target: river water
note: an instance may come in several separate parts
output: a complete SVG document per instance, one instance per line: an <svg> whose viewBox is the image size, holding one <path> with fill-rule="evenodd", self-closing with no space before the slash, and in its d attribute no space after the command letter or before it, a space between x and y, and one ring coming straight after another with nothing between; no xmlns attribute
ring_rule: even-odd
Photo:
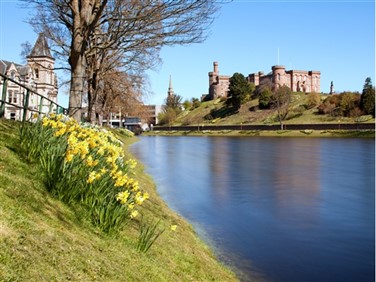
<svg viewBox="0 0 376 282"><path fill-rule="evenodd" d="M242 272L241 280L247 281L254 277L267 281L284 282L316 282L375 281L375 139L315 138L216 137L187 137L144 136L131 147L132 152L145 164L148 173L153 176L159 193L169 206L189 221L204 240L214 248L218 258Z"/></svg>

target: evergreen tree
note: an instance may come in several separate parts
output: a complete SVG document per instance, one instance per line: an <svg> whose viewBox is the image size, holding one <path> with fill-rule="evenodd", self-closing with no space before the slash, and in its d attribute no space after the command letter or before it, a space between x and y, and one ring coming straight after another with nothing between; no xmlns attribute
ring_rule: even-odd
<svg viewBox="0 0 376 282"><path fill-rule="evenodd" d="M372 84L371 79L369 76L368 78L366 78L361 97L360 106L363 111L367 114L371 114L374 118L375 116L375 89Z"/></svg>
<svg viewBox="0 0 376 282"><path fill-rule="evenodd" d="M251 83L247 81L243 74L239 73L234 73L234 74L230 79L229 90L227 104L233 106L236 110L240 109L241 105L248 101L250 98L255 88L254 84Z"/></svg>

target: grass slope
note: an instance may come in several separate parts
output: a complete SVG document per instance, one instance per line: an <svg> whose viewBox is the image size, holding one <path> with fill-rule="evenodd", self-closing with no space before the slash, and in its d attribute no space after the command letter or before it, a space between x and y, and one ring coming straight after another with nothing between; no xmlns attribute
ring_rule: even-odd
<svg viewBox="0 0 376 282"><path fill-rule="evenodd" d="M243 124L279 124L275 110L260 110L255 108L258 106L258 99L254 99L242 105L238 113L231 113L227 108L224 101L219 99L212 101L202 102L199 107L189 111L184 111L177 119L173 125L187 125L210 124L220 125ZM289 124L325 123L338 123L339 121L343 123L350 123L355 122L354 118L337 117L333 117L326 115L319 115L316 108L308 109L308 95L300 92L293 92L290 106L289 115L284 123ZM367 122L374 123L375 119L367 116ZM322 101L329 96L325 94L320 94L321 101Z"/></svg>
<svg viewBox="0 0 376 282"><path fill-rule="evenodd" d="M147 253L141 253L136 250L138 232L137 221L131 221L125 230L117 235L105 235L97 230L80 216L80 207L69 207L49 195L44 188L43 176L37 165L26 163L18 153L18 131L19 123L0 119L0 281L237 281L236 275L218 262L210 250L198 237L190 225L169 209L157 194L153 180L144 173L142 165L137 166L135 178L139 180L141 187L151 195L150 199L143 208L145 220L153 222L161 219L160 227L166 229ZM169 228L171 224L178 224L177 230L173 232ZM132 140L126 139L125 150Z"/></svg>

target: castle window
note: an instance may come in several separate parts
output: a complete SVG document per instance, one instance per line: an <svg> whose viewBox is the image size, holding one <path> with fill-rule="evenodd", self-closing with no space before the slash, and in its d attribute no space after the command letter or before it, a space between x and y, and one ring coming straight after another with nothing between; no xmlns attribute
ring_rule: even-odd
<svg viewBox="0 0 376 282"><path fill-rule="evenodd" d="M39 69L37 68L34 69L35 78L38 79L39 77Z"/></svg>
<svg viewBox="0 0 376 282"><path fill-rule="evenodd" d="M280 74L278 72L277 77L278 81L282 80L281 79Z"/></svg>

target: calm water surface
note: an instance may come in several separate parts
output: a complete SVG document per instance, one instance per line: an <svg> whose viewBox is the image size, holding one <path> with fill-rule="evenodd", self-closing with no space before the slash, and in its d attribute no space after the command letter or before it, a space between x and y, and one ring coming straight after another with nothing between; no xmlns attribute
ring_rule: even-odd
<svg viewBox="0 0 376 282"><path fill-rule="evenodd" d="M309 281L358 282L375 281L375 139L300 138L216 137L157 137L141 137L140 141L132 146L132 152L147 166L147 172L153 176L157 184L159 193L169 206L191 222L200 235L215 248L219 258L246 273L242 280L246 281L256 273L267 281L300 282Z"/></svg>

